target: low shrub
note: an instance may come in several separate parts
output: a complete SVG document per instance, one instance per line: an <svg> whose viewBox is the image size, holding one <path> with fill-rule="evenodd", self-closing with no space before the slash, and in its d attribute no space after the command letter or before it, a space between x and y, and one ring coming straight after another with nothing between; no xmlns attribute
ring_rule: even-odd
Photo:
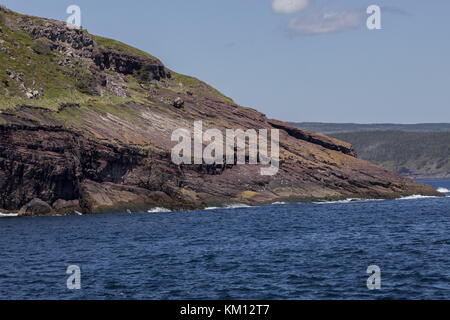
<svg viewBox="0 0 450 320"><path fill-rule="evenodd" d="M37 39L32 47L33 51L38 54L43 55L49 55L52 50L53 43L48 39L46 38L39 38L41 39Z"/></svg>

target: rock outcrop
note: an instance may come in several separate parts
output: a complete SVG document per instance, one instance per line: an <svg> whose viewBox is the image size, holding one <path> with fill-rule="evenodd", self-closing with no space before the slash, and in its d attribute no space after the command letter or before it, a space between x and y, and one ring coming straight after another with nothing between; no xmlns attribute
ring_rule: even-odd
<svg viewBox="0 0 450 320"><path fill-rule="evenodd" d="M81 212L90 213L127 209L142 210L152 206L178 208L200 208L213 204L232 202L255 204L284 200L337 199L347 197L390 198L414 194L438 195L433 189L359 159L350 144L323 135L295 128L281 121L270 120L255 110L242 107L201 81L169 70L156 58L119 42L90 35L87 31L68 29L63 22L24 16L4 10L0 14L1 39L5 50L0 55L0 208L9 211L20 210L23 215ZM278 129L280 133L280 170L275 176L260 176L261 165L238 165L234 162L221 165L176 165L171 161L172 131L181 128L191 129L195 120L203 120L204 129ZM52 54L46 54L45 48L33 50L32 46L46 38ZM21 90L21 83L29 90L40 92L31 99ZM18 64L14 61L27 61L27 64Z"/></svg>
<svg viewBox="0 0 450 320"><path fill-rule="evenodd" d="M50 205L43 201L37 198L35 198L21 208L19 212L19 216L33 216L46 215L51 213L52 209Z"/></svg>
<svg viewBox="0 0 450 320"><path fill-rule="evenodd" d="M159 80L169 78L170 74L166 69L162 63L157 60L147 58L139 57L114 50L98 49L100 50L94 52L93 59L96 65L102 69L100 70L111 70L118 73L126 75L130 75L137 72L139 79L143 81Z"/></svg>
<svg viewBox="0 0 450 320"><path fill-rule="evenodd" d="M68 214L72 213L76 211L80 211L81 209L80 205L78 200L70 200L70 201L59 199L53 203L52 208L57 212L64 214Z"/></svg>
<svg viewBox="0 0 450 320"><path fill-rule="evenodd" d="M179 109L183 108L184 106L184 102L181 98L177 97L173 103L173 106Z"/></svg>

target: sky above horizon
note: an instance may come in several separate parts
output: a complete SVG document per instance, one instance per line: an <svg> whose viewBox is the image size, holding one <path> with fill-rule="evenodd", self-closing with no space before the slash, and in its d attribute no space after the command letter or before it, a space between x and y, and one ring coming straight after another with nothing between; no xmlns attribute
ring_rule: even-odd
<svg viewBox="0 0 450 320"><path fill-rule="evenodd" d="M66 7L75 4L81 8L82 26L92 33L122 41L155 55L170 69L199 78L215 87L239 104L257 109L270 117L287 121L306 122L401 123L450 122L450 1L446 0L242 0L170 0L130 1L108 0L91 1L85 0L0 0L0 4L20 13L61 20L67 20ZM369 30L366 26L368 5L381 6L382 30Z"/></svg>

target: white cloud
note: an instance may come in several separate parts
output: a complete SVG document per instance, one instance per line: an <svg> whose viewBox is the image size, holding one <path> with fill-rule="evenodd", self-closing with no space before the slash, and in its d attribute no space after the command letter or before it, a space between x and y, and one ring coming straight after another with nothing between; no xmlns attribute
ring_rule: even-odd
<svg viewBox="0 0 450 320"><path fill-rule="evenodd" d="M309 6L309 0L272 0L272 8L274 12L288 14L297 12L302 10Z"/></svg>
<svg viewBox="0 0 450 320"><path fill-rule="evenodd" d="M363 25L365 20L365 16L363 11L326 12L322 12L311 13L302 17L297 18L293 18L289 21L288 30L295 35L315 35L341 31L359 27Z"/></svg>

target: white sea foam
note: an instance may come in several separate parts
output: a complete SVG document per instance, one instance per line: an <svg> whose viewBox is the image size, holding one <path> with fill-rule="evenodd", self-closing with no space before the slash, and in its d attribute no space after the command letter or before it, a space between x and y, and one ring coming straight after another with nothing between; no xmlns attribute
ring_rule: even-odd
<svg viewBox="0 0 450 320"><path fill-rule="evenodd" d="M272 203L272 205L284 205L288 203L285 202L276 202Z"/></svg>
<svg viewBox="0 0 450 320"><path fill-rule="evenodd" d="M153 208L147 211L149 213L166 213L173 212L169 209L160 207L155 207L157 208Z"/></svg>
<svg viewBox="0 0 450 320"><path fill-rule="evenodd" d="M442 188L438 188L437 191L441 193L450 193L450 190L446 188L440 187Z"/></svg>
<svg viewBox="0 0 450 320"><path fill-rule="evenodd" d="M346 198L348 199L333 201L326 201L314 202L314 204L344 204L358 202L362 202L381 201L385 201L385 199L371 199L351 198ZM394 199L397 200L412 200L423 199L438 198L440 197L434 196L413 195ZM440 192L444 193L444 192L437 190Z"/></svg>
<svg viewBox="0 0 450 320"><path fill-rule="evenodd" d="M0 217L17 217L18 215L18 213L7 214L1 213L0 212Z"/></svg>
<svg viewBox="0 0 450 320"><path fill-rule="evenodd" d="M431 196L415 195L410 195L412 196L408 196L396 199L397 200L413 200L422 199L439 198L435 196Z"/></svg>
<svg viewBox="0 0 450 320"><path fill-rule="evenodd" d="M226 209L230 209L245 208L249 208L250 206L245 204L235 203L237 204L232 204L225 206Z"/></svg>
<svg viewBox="0 0 450 320"><path fill-rule="evenodd" d="M359 200L357 199L349 198L349 199L333 201L324 201L314 202L314 204L331 204L346 203L355 202Z"/></svg>
<svg viewBox="0 0 450 320"><path fill-rule="evenodd" d="M231 209L248 208L252 206L250 206L245 204L237 203L236 204L232 204L226 205L222 207L208 207L203 210L212 210L227 209Z"/></svg>
<svg viewBox="0 0 450 320"><path fill-rule="evenodd" d="M314 202L314 204L342 204L358 202L362 202L377 201L383 201L383 199L372 199L354 198L349 198L342 200L330 201L326 201Z"/></svg>

